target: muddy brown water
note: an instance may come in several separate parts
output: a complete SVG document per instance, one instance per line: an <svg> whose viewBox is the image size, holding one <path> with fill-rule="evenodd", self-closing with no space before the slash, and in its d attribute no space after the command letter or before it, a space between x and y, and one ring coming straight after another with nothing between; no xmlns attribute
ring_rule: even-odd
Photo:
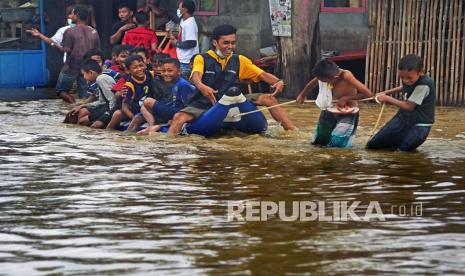
<svg viewBox="0 0 465 276"><path fill-rule="evenodd" d="M286 106L287 111L301 130L293 133L283 131L273 123L267 136L231 136L213 139L186 137L171 140L160 134L146 139L118 132L97 131L61 124L66 106L55 99L31 102L0 102L0 274L31 275L65 274L70 275L144 275L167 274L171 275L334 274L461 274L465 269L465 180L465 108L437 108L437 121L428 141L415 153L365 151L364 145L378 116L379 106L363 105L358 132L353 149L329 149L312 147L309 142L319 112L314 106ZM386 220L355 221L283 221L276 215L265 221L227 221L227 203L244 201L284 202L289 212L293 202L378 202ZM415 206L422 205L421 215L401 213L392 206ZM395 109L387 108L383 117L383 123L394 114Z"/></svg>

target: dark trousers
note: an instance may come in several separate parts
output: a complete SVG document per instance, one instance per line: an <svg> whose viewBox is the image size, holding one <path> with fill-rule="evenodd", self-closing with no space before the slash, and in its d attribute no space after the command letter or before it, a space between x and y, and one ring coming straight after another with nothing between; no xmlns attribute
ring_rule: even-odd
<svg viewBox="0 0 465 276"><path fill-rule="evenodd" d="M413 124L409 124L406 119L397 114L367 143L367 149L386 149L406 151L413 151L426 141L431 128L430 126L417 126Z"/></svg>

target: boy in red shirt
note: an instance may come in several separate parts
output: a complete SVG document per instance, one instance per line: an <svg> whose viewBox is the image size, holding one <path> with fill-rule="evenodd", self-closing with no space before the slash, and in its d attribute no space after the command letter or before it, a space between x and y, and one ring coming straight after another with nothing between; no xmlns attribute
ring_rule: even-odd
<svg viewBox="0 0 465 276"><path fill-rule="evenodd" d="M122 43L124 45L126 44L131 45L137 48L140 47L147 49L150 58L152 57L152 53L156 51L157 49L158 40L155 33L148 26L148 22L149 18L146 12L141 11L136 13L135 17L138 27L130 30L125 33Z"/></svg>

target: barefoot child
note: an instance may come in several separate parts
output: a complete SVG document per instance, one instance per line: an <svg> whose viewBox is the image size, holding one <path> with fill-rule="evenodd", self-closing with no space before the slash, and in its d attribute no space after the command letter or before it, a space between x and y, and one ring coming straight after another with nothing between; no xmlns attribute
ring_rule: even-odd
<svg viewBox="0 0 465 276"><path fill-rule="evenodd" d="M315 76L300 93L297 98L297 103L303 103L306 99L307 94L319 84L319 91L316 103L321 110L319 121L312 140L312 144L317 145L331 147L347 148L352 146L352 142L356 132L359 116L357 104L357 100L371 97L372 93L366 86L356 79L350 71L340 69L333 61L327 60L322 60L317 63L313 69L313 73ZM332 103L335 102L336 106Z"/></svg>
<svg viewBox="0 0 465 276"><path fill-rule="evenodd" d="M151 73L146 70L146 66L143 60L143 58L138 55L130 55L125 62L125 67L127 68L129 75L121 92L124 98L121 110L114 111L113 117L109 125L116 126L127 117L131 122L127 130L130 131L135 131L144 121L144 117L140 113L140 109L144 101L148 97L153 97L153 83L152 81L153 77Z"/></svg>
<svg viewBox="0 0 465 276"><path fill-rule="evenodd" d="M144 104L141 108L141 112L149 125L150 126L146 129L137 133L141 135L151 134L157 131L160 127L154 124L168 123L174 116L177 112L186 107L189 101L195 92L195 87L182 77L181 66L179 60L170 58L163 61L162 77L164 82L172 85L172 89L171 98L168 102L164 102L161 100L151 98L147 98L144 102Z"/></svg>
<svg viewBox="0 0 465 276"><path fill-rule="evenodd" d="M102 73L102 65L93 59L89 59L83 62L81 71L84 77L84 79L90 83L95 83L97 87L98 92L96 95L96 101L78 107L78 125L89 125L93 128L105 128L106 124L110 121L109 111L112 107L113 98L114 94L111 90L115 83L115 81L111 76Z"/></svg>
<svg viewBox="0 0 465 276"><path fill-rule="evenodd" d="M407 55L400 60L398 67L398 74L402 82L402 86L382 92L377 94L377 101L390 104L400 108L396 115L368 142L367 149L398 149L402 151L413 151L418 147L425 142L432 126L434 122L435 112L435 88L434 81L429 77L424 75L423 61L419 56L413 55ZM404 100L397 100L389 95L404 92Z"/></svg>

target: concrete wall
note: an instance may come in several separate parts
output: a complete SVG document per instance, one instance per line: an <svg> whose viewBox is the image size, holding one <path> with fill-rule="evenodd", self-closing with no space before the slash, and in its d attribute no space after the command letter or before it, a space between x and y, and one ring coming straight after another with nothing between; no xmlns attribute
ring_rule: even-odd
<svg viewBox="0 0 465 276"><path fill-rule="evenodd" d="M368 34L368 13L335 13L321 12L320 17L321 43L321 48L325 50L350 51L364 49L366 50Z"/></svg>
<svg viewBox="0 0 465 276"><path fill-rule="evenodd" d="M259 49L265 47L275 44L275 40L271 32L271 24L269 18L269 10L268 1L260 0L233 0L221 0L219 8L219 16L196 16L197 22L201 29L205 32L210 33L216 25L226 24L230 24L234 26L238 29L237 46L237 52L245 55L253 59L259 57Z"/></svg>

